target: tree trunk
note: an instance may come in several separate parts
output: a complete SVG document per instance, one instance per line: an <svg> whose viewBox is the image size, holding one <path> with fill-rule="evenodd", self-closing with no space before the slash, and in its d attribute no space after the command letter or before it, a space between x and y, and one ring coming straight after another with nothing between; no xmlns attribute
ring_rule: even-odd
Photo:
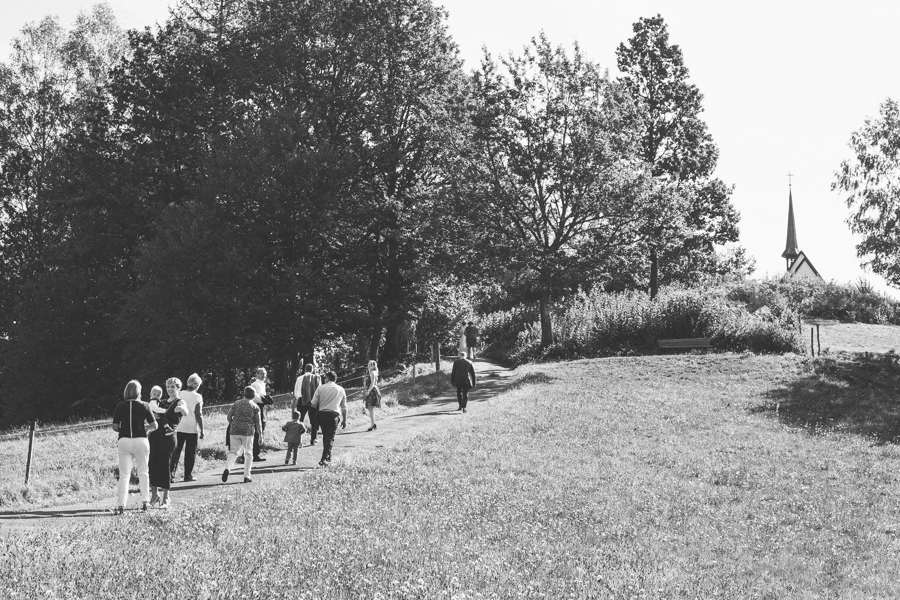
<svg viewBox="0 0 900 600"><path fill-rule="evenodd" d="M440 344L436 339L433 344L433 355L435 363L435 370L437 373L441 372L440 355Z"/></svg>
<svg viewBox="0 0 900 600"><path fill-rule="evenodd" d="M552 324L550 314L550 304L549 293L543 292L540 298L540 310L541 332L541 347L547 347L553 343L553 339Z"/></svg>
<svg viewBox="0 0 900 600"><path fill-rule="evenodd" d="M385 328L385 341L380 360L386 364L391 363L399 358L400 354L399 350L400 348L400 332L402 323L388 322Z"/></svg>
<svg viewBox="0 0 900 600"><path fill-rule="evenodd" d="M650 247L650 299L652 300L656 298L658 291L658 254L655 247Z"/></svg>

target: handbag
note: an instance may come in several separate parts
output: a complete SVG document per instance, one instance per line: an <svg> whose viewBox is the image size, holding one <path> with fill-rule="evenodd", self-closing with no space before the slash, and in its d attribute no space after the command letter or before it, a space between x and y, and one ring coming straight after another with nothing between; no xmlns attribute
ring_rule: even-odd
<svg viewBox="0 0 900 600"><path fill-rule="evenodd" d="M266 394L267 395L262 396L262 401L263 405L269 406L274 404L274 401L270 395Z"/></svg>

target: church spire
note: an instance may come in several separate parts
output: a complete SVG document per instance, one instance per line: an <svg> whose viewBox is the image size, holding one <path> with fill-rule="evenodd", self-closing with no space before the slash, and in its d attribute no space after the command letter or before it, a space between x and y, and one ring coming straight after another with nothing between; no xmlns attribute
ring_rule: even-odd
<svg viewBox="0 0 900 600"><path fill-rule="evenodd" d="M789 182L789 202L788 221L786 247L781 256L787 260L787 268L790 268L790 263L799 256L800 252L798 246L793 208L791 187Z"/></svg>

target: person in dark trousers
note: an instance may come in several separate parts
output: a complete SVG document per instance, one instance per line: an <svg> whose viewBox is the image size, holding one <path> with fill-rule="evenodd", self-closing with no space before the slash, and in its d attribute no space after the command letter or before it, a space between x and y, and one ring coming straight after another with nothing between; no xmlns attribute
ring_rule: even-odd
<svg viewBox="0 0 900 600"><path fill-rule="evenodd" d="M312 398L315 392L321 384L321 379L319 375L313 372L313 364L306 364L304 369L305 373L296 379L294 393L296 401L296 405L295 409L300 413L300 422L309 414L309 421L310 445L315 445L318 427L316 421L316 416L317 410L311 406Z"/></svg>
<svg viewBox="0 0 900 600"><path fill-rule="evenodd" d="M467 326L464 330L466 349L466 357L474 360L476 348L478 341L478 330L472 321L469 321Z"/></svg>
<svg viewBox="0 0 900 600"><path fill-rule="evenodd" d="M455 386L457 391L457 397L459 405L458 410L464 413L467 412L468 391L475 388L476 384L476 377L473 364L467 359L465 352L460 352L458 358L454 362L450 378L451 384Z"/></svg>
<svg viewBox="0 0 900 600"><path fill-rule="evenodd" d="M322 455L319 466L326 467L330 464L333 444L338 426L345 430L347 419L347 403L345 389L336 383L336 373L330 370L326 375L327 382L318 388L314 394L311 405L318 410L317 421L322 430L323 446Z"/></svg>

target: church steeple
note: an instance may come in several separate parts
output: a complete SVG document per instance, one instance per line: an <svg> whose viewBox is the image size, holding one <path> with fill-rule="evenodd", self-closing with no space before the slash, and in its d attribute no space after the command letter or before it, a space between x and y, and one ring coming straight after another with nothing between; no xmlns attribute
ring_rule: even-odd
<svg viewBox="0 0 900 600"><path fill-rule="evenodd" d="M792 194L790 184L789 185L789 206L786 247L781 256L786 259L788 269L790 268L791 262L799 256L800 252L797 241L794 215L792 201Z"/></svg>

